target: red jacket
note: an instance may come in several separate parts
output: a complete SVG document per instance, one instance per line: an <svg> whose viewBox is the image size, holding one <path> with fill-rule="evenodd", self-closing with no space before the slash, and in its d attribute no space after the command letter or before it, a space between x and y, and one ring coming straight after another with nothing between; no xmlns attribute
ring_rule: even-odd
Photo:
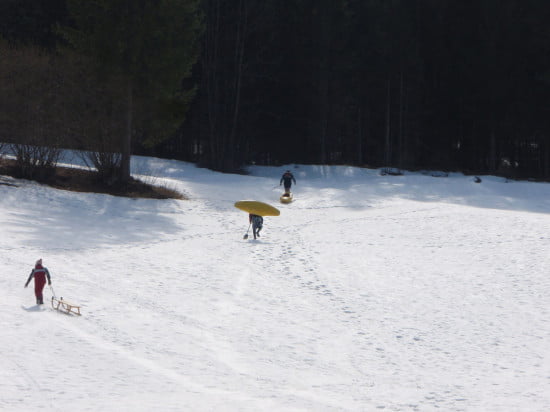
<svg viewBox="0 0 550 412"><path fill-rule="evenodd" d="M27 286L33 277L35 278L35 282L37 282L41 284L45 284L46 282L46 277L49 285L50 283L51 285L51 279L50 274L47 268L46 268L41 265L37 264L33 270L32 270L26 283L25 286Z"/></svg>

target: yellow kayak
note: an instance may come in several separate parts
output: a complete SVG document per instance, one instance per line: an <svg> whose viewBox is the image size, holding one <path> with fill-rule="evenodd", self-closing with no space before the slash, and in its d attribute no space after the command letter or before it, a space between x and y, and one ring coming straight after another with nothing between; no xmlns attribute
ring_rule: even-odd
<svg viewBox="0 0 550 412"><path fill-rule="evenodd" d="M276 208L266 203L258 201L248 200L243 200L235 203L234 206L239 209L249 213L261 216L280 216L280 211Z"/></svg>

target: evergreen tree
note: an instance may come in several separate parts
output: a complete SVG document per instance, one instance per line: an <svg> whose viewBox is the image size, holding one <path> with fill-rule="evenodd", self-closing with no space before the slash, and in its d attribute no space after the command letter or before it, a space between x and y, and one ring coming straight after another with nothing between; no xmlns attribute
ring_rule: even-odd
<svg viewBox="0 0 550 412"><path fill-rule="evenodd" d="M132 139L137 136L152 145L161 137L173 132L184 117L187 103L192 92L182 90L182 80L191 75L191 69L197 58L197 44L201 29L201 16L198 8L199 0L165 0L161 2L154 0L67 0L69 13L75 25L63 29L66 39L78 52L90 57L101 76L107 79L118 78L124 92L125 112L119 121L124 122L126 131L119 146L121 155L120 180L125 183L130 177L130 157L132 150Z"/></svg>
<svg viewBox="0 0 550 412"><path fill-rule="evenodd" d="M47 48L54 48L59 38L55 31L55 26L66 21L67 15L65 4L65 0L2 0L0 3L0 36L12 43L31 45Z"/></svg>

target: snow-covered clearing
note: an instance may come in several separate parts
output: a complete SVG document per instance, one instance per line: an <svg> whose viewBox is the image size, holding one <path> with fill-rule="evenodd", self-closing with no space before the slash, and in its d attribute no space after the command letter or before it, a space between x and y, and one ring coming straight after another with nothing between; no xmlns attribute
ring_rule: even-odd
<svg viewBox="0 0 550 412"><path fill-rule="evenodd" d="M550 258L550 184L508 181L484 175L482 184L457 173L443 179L411 172L401 176L381 176L378 171L347 167L291 166L297 180L294 203L279 204L279 179L285 168L251 167L249 176L220 174L183 162L149 158L134 158L134 174L185 193L190 200L138 200L57 190L26 181L12 181L20 187L0 185L0 253L4 272L0 284L3 313L0 319L0 411L334 411L407 410L544 411L550 409ZM37 258L50 270L55 293L82 304L82 318L59 313L49 306L50 288L45 289L46 305L35 306L32 286L22 288ZM242 240L248 226L248 215L232 206L240 199L263 200L281 209L281 217L266 217L261 239Z"/></svg>

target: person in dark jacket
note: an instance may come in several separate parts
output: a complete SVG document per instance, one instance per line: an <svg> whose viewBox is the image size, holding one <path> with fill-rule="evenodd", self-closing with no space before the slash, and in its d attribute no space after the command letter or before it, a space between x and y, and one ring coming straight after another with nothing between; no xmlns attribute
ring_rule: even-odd
<svg viewBox="0 0 550 412"><path fill-rule="evenodd" d="M280 185L284 183L284 187L285 191L286 194L290 193L290 190L292 183L296 184L296 181L293 175L290 170L287 170L282 176L280 180Z"/></svg>
<svg viewBox="0 0 550 412"><path fill-rule="evenodd" d="M39 259L36 263L34 268L31 272L27 281L25 284L25 289L34 277L34 283L36 300L37 304L43 304L43 289L45 285L47 279L48 285L51 285L51 278L48 269L42 266L42 259Z"/></svg>
<svg viewBox="0 0 550 412"><path fill-rule="evenodd" d="M263 226L263 217L258 215L253 214L249 214L249 221L252 225L254 239L261 236L259 233Z"/></svg>

